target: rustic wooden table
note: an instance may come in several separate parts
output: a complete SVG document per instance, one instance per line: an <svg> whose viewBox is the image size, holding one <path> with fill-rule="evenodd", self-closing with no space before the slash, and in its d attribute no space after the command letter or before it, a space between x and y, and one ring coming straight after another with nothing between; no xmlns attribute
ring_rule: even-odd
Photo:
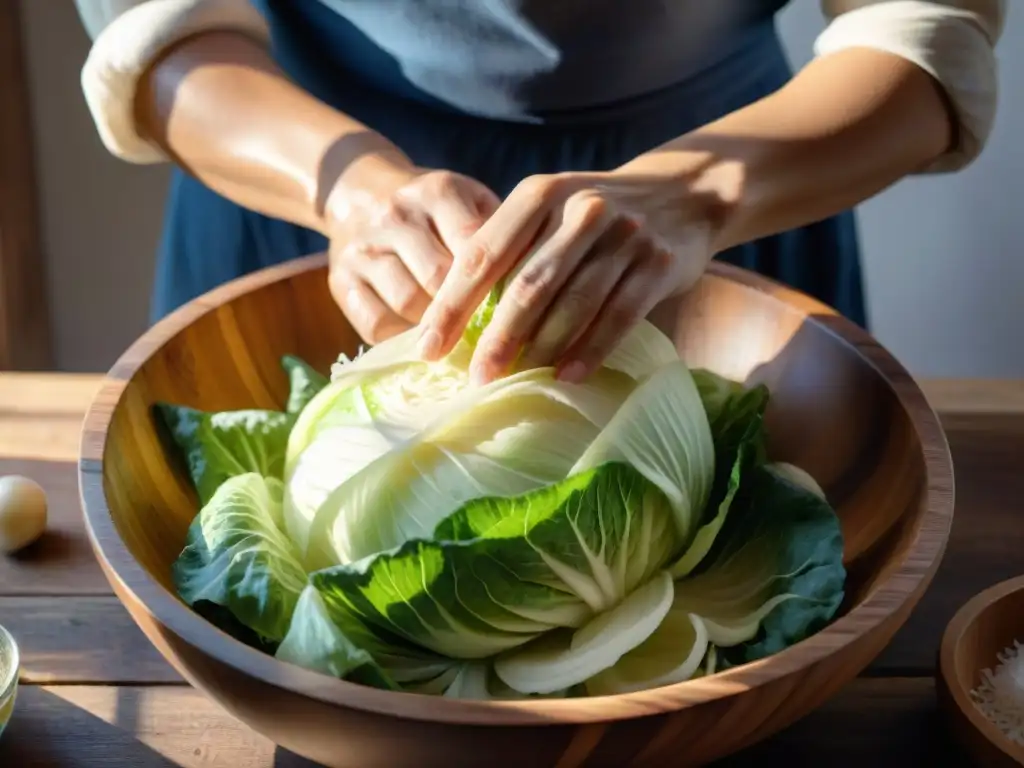
<svg viewBox="0 0 1024 768"><path fill-rule="evenodd" d="M80 514L75 467L81 418L101 380L92 376L0 374L0 474L20 473L36 478L47 489L51 503L51 526L47 536L20 557L0 559L0 622L12 631L23 649L22 686L14 718L0 744L0 767L9 768L61 767L116 768L311 768L308 762L274 747L189 687L149 644L111 592L91 553ZM917 610L881 657L862 676L821 709L773 739L722 764L730 766L762 766L766 757L791 765L965 765L945 737L935 707L933 672L941 632L957 608L976 592L1000 580L1024 573L1024 382L984 381L925 381L925 392L943 417L955 460L957 502L953 536L938 575Z"/></svg>

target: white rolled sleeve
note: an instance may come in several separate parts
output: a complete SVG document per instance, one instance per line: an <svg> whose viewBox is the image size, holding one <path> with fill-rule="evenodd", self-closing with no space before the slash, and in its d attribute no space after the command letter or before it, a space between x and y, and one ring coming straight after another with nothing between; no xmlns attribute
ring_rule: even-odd
<svg viewBox="0 0 1024 768"><path fill-rule="evenodd" d="M94 43L80 74L85 99L103 143L112 154L126 161L141 164L166 162L167 158L159 148L138 133L135 121L135 97L140 79L152 62L171 46L198 33L209 31L236 31L247 35L263 44L269 44L269 30L263 15L247 0L75 0L80 16Z"/></svg>
<svg viewBox="0 0 1024 768"><path fill-rule="evenodd" d="M995 46L1002 33L1006 10L1006 0L950 0L943 2L919 0L821 0L821 5L829 24L815 42L815 55L822 56L847 48L864 47L884 51L911 61L929 73L945 91L958 124L956 146L921 171L927 173L956 171L970 164L982 151L992 130L997 109L998 85Z"/></svg>

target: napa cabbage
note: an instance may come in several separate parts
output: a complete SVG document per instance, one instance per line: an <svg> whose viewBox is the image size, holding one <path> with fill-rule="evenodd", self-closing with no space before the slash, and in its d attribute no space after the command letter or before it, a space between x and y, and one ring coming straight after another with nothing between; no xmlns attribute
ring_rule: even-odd
<svg viewBox="0 0 1024 768"><path fill-rule="evenodd" d="M471 385L468 370L476 340L497 299L492 293L477 312L463 339L443 361L427 364L416 357L414 329L351 358L341 356L328 377L293 355L283 359L289 391L281 409L206 413L182 404L158 404L156 414L196 492L199 507L172 575L181 599L232 636L290 663L366 685L450 697L484 699L615 694L680 682L775 653L811 635L832 619L842 601L845 577L840 526L823 490L797 466L769 462L763 419L770 392L687 367L668 338L648 322L639 323L597 372L582 383L561 382L550 368L517 370L485 386Z"/></svg>

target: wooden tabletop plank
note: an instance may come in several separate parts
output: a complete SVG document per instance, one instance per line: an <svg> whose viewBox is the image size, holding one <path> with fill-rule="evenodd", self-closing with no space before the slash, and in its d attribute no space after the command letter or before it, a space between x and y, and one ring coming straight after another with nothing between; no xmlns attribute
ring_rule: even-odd
<svg viewBox="0 0 1024 768"><path fill-rule="evenodd" d="M276 762L274 745L228 716L205 696L188 687L61 686L47 687L26 686L20 691L15 713L0 743L0 765L22 768L227 768L308 768L302 761Z"/></svg>
<svg viewBox="0 0 1024 768"><path fill-rule="evenodd" d="M32 597L28 598L0 598L0 624L9 630L18 641L21 657L21 680L32 683L110 683L159 684L184 682L138 629L121 603L115 597L74 597L56 598Z"/></svg>
<svg viewBox="0 0 1024 768"><path fill-rule="evenodd" d="M70 686L23 687L13 719L0 745L0 765L22 768L96 768L289 768L311 768L312 764L284 751L231 718L205 696L188 687ZM929 679L857 680L827 704L780 735L719 764L720 768L763 768L768 760L794 766L827 764L832 768L857 768L873 764L947 766L964 765L942 735L937 716L933 686Z"/></svg>
<svg viewBox="0 0 1024 768"><path fill-rule="evenodd" d="M1024 414L1024 380L1004 379L974 379L954 378L950 379L934 378L919 381L919 385L932 407L941 412L963 414Z"/></svg>

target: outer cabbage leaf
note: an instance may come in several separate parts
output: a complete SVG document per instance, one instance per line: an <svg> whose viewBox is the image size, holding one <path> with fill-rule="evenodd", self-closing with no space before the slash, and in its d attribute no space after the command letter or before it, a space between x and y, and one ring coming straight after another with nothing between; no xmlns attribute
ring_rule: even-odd
<svg viewBox="0 0 1024 768"><path fill-rule="evenodd" d="M708 417L717 450L726 450L744 440L747 434L749 422L762 418L769 399L769 390L762 384L747 387L744 383L725 378L705 369L693 369L692 374L702 402ZM763 460L763 443L758 446L758 461Z"/></svg>
<svg viewBox="0 0 1024 768"><path fill-rule="evenodd" d="M768 468L785 479L811 492L823 500L827 500L827 496L825 492L811 474L802 468L791 463L783 462L772 462L767 465Z"/></svg>
<svg viewBox="0 0 1024 768"><path fill-rule="evenodd" d="M673 578L684 578L700 565L712 547L724 524L745 475L753 465L754 455L753 441L756 440L759 425L751 424L749 436L747 440L735 446L731 455L723 454L717 457L716 476L707 510L712 516L697 531L691 543L670 568Z"/></svg>
<svg viewBox="0 0 1024 768"><path fill-rule="evenodd" d="M462 663L413 646L386 632L374 633L344 605L336 601L327 603L315 587L310 585L303 592L295 609L287 635L276 652L277 658L325 674L381 688L401 689L438 695L444 693L460 672Z"/></svg>
<svg viewBox="0 0 1024 768"><path fill-rule="evenodd" d="M644 379L662 367L681 360L674 343L668 337L649 321L643 320L637 324L608 356L603 363L604 367L623 372L636 380Z"/></svg>
<svg viewBox="0 0 1024 768"><path fill-rule="evenodd" d="M369 646L369 639L359 625L351 622L343 623L348 632L343 631L337 618L329 616L318 592L312 586L305 588L297 602L289 629L275 654L278 659L328 675L379 688L398 689L396 683L382 670L366 647L358 645L354 640L362 640Z"/></svg>
<svg viewBox="0 0 1024 768"><path fill-rule="evenodd" d="M709 497L715 468L714 447L709 425L690 371L682 361L678 360L659 368L642 382L618 409L607 425L572 468L571 473L583 471L608 462L623 462L632 466L665 495L672 507L677 531L683 542L689 543Z"/></svg>
<svg viewBox="0 0 1024 768"><path fill-rule="evenodd" d="M437 653L462 659L482 659L523 644L551 628L582 626L590 616L612 607L661 568L680 545L670 506L658 489L629 465L609 464L516 498L491 497L473 500L441 523L430 540L413 540L392 551L354 563L318 571L310 576L329 608L354 613L376 633L384 631Z"/></svg>
<svg viewBox="0 0 1024 768"><path fill-rule="evenodd" d="M714 547L699 569L689 578L677 581L673 609L701 616L711 643L718 647L718 667L723 669L774 654L822 629L834 616L844 597L843 541L838 517L825 500L763 466L752 469L743 484Z"/></svg>
<svg viewBox="0 0 1024 768"><path fill-rule="evenodd" d="M673 583L669 574L662 570L649 581L633 590L616 606L593 617L587 624L572 632L565 630L552 631L523 647L498 658L495 664L495 672L512 689L526 693L550 693L580 684L616 664L625 655L646 641L661 625L673 603Z"/></svg>
<svg viewBox="0 0 1024 768"><path fill-rule="evenodd" d="M586 681L586 689L589 695L612 695L644 690L686 681L700 675L702 661L708 658L709 644L707 630L702 619L697 615L680 610L669 610L656 630L649 635L645 641L621 657L619 661Z"/></svg>
<svg viewBox="0 0 1024 768"><path fill-rule="evenodd" d="M699 371L693 375L705 409L708 414L715 455L715 473L709 500L704 511L704 522L696 533L692 542L672 568L673 577L680 578L689 575L708 553L723 525L745 473L760 460L764 453L763 415L768 403L768 390L762 386L749 389L705 371Z"/></svg>
<svg viewBox="0 0 1024 768"><path fill-rule="evenodd" d="M227 607L205 600L198 600L190 607L201 617L235 639L244 644L268 654L273 655L277 648L279 642L262 637L251 628L242 623Z"/></svg>
<svg viewBox="0 0 1024 768"><path fill-rule="evenodd" d="M589 695L606 695L650 689L683 681L773 654L819 631L834 615L842 601L845 572L842 562L842 542L838 518L823 499L764 466L748 470L721 532L706 560L694 575L676 581L671 608L651 635L612 666L585 681Z"/></svg>
<svg viewBox="0 0 1024 768"><path fill-rule="evenodd" d="M219 412L205 412L188 407L160 403L156 408L188 466L188 471L201 505L209 503L220 485L230 478L249 473L255 473L267 477L281 479L284 473L285 448L294 419L287 413L264 410L243 410Z"/></svg>
<svg viewBox="0 0 1024 768"><path fill-rule="evenodd" d="M289 379L289 396L285 411L250 409L216 412L206 412L182 405L158 403L154 409L160 421L164 424L186 465L201 506L208 503L219 486L228 478L252 472L283 480L288 439L298 413L326 383L326 379L298 357L286 355L281 363Z"/></svg>
<svg viewBox="0 0 1024 768"><path fill-rule="evenodd" d="M279 480L263 477L255 472L229 477L217 490L190 525L186 547L173 566L172 575L179 594L187 604L194 605L203 601L223 606L241 623L266 640L279 641L285 636L298 598L308 581L292 544L281 530L283 486Z"/></svg>
<svg viewBox="0 0 1024 768"><path fill-rule="evenodd" d="M312 400L314 396L328 384L328 378L319 372L299 357L292 355L282 357L282 366L289 377L289 396L286 406L286 413L297 414Z"/></svg>
<svg viewBox="0 0 1024 768"><path fill-rule="evenodd" d="M561 689L548 694L536 695L525 694L510 687L495 673L494 664L486 660L465 662L461 663L443 691L444 697L483 700L517 700L547 698L566 698L586 693L579 686Z"/></svg>

